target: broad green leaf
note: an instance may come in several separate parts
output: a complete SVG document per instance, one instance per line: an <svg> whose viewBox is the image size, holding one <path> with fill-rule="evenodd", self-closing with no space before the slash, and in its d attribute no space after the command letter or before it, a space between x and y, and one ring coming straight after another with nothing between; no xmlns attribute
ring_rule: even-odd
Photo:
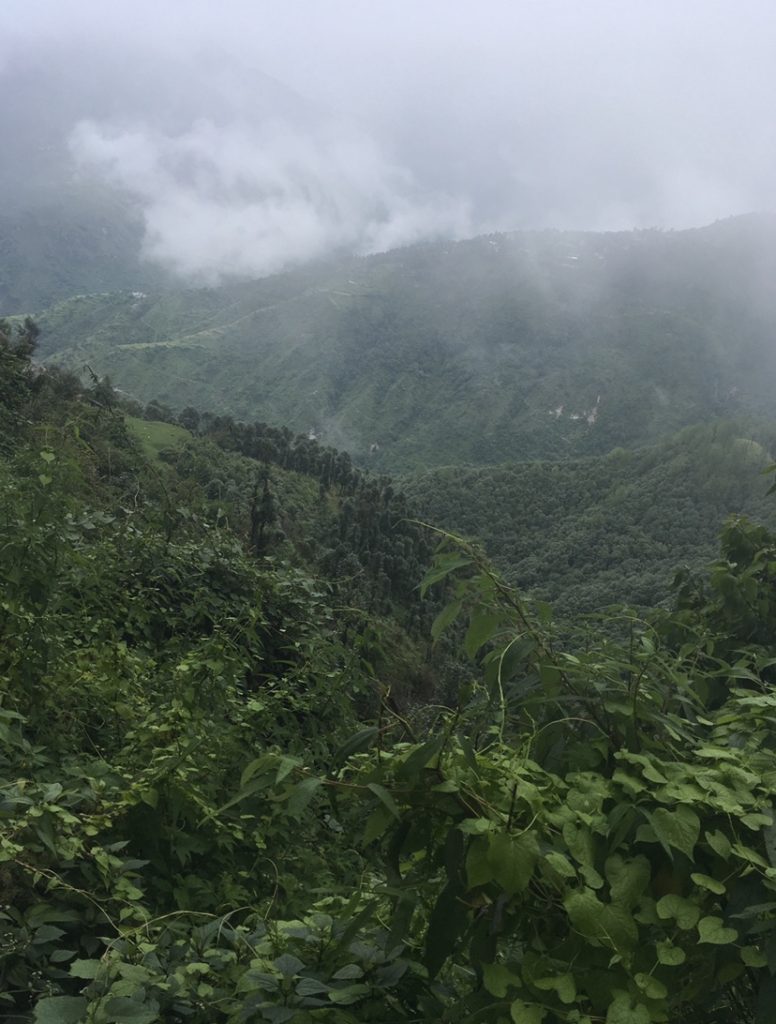
<svg viewBox="0 0 776 1024"><path fill-rule="evenodd" d="M330 986L315 978L304 977L300 979L296 986L296 994L303 997L307 997L324 994L329 992Z"/></svg>
<svg viewBox="0 0 776 1024"><path fill-rule="evenodd" d="M109 998L104 1008L104 1019L111 1024L157 1024L159 1017L158 1013L159 1007L156 1001L143 1002L124 996Z"/></svg>
<svg viewBox="0 0 776 1024"><path fill-rule="evenodd" d="M545 855L544 860L552 869L564 878L572 878L576 877L576 870L566 856L558 852L553 851Z"/></svg>
<svg viewBox="0 0 776 1024"><path fill-rule="evenodd" d="M457 600L448 604L442 609L435 618L431 626L431 634L433 639L437 640L445 630L458 616L462 608L462 600Z"/></svg>
<svg viewBox="0 0 776 1024"><path fill-rule="evenodd" d="M639 1002L633 1002L629 993L621 990L615 990L614 994L615 998L611 1003L607 1011L606 1024L650 1024L653 1018L647 1006Z"/></svg>
<svg viewBox="0 0 776 1024"><path fill-rule="evenodd" d="M539 852L536 839L532 833L526 833L520 836L514 837L504 833L496 833L489 837L488 859L492 867L494 880L510 895L524 890L529 884Z"/></svg>
<svg viewBox="0 0 776 1024"><path fill-rule="evenodd" d="M332 976L333 980L354 980L363 977L364 972L362 967L355 963L351 963L341 968Z"/></svg>
<svg viewBox="0 0 776 1024"><path fill-rule="evenodd" d="M439 734L412 750L398 767L396 771L396 778L412 780L419 774L438 753L444 742L444 734Z"/></svg>
<svg viewBox="0 0 776 1024"><path fill-rule="evenodd" d="M698 922L699 942L717 945L727 945L735 942L738 936L737 930L725 926L721 918L713 916L708 916L703 918Z"/></svg>
<svg viewBox="0 0 776 1024"><path fill-rule="evenodd" d="M537 1004L529 1004L519 999L512 1002L510 1009L510 1014L513 1024L541 1024L547 1014L545 1008Z"/></svg>
<svg viewBox="0 0 776 1024"><path fill-rule="evenodd" d="M395 819L389 810L383 804L379 804L372 812L367 819L364 830L363 841L368 844L374 841L383 835Z"/></svg>
<svg viewBox="0 0 776 1024"><path fill-rule="evenodd" d="M505 998L510 987L520 987L521 983L520 978L502 964L482 964L484 988L491 994L499 998Z"/></svg>
<svg viewBox="0 0 776 1024"><path fill-rule="evenodd" d="M659 1000L664 999L668 996L668 991L665 985L653 976L644 972L635 974L634 980L639 989L649 998Z"/></svg>
<svg viewBox="0 0 776 1024"><path fill-rule="evenodd" d="M689 900L675 894L667 894L660 899L657 904L657 914L662 919L674 919L679 927L684 930L688 930L696 926L700 916L700 911L697 905Z"/></svg>
<svg viewBox="0 0 776 1024"><path fill-rule="evenodd" d="M617 853L606 859L604 868L606 877L610 887L611 902L621 903L628 907L634 906L649 883L651 876L651 867L646 857L639 855L627 861Z"/></svg>
<svg viewBox="0 0 776 1024"><path fill-rule="evenodd" d="M41 999L35 1005L33 1020L35 1024L80 1024L84 1019L88 1001L82 997L56 996Z"/></svg>
<svg viewBox="0 0 776 1024"><path fill-rule="evenodd" d="M440 894L430 914L425 946L424 961L431 977L435 976L455 949L460 935L464 932L469 920L469 910L460 898L462 894L456 886L450 884Z"/></svg>
<svg viewBox="0 0 776 1024"><path fill-rule="evenodd" d="M705 834L705 839L714 851L725 860L729 858L732 852L732 847L730 842L726 836L719 830L707 831Z"/></svg>
<svg viewBox="0 0 776 1024"><path fill-rule="evenodd" d="M340 765L354 754L363 752L369 748L377 737L379 729L374 726L360 730L347 739L337 750L332 758L334 765Z"/></svg>
<svg viewBox="0 0 776 1024"><path fill-rule="evenodd" d="M458 824L457 828L465 835L481 835L493 831L494 827L494 822L487 818L479 817L481 818L467 818Z"/></svg>
<svg viewBox="0 0 776 1024"><path fill-rule="evenodd" d="M369 783L367 787L381 802L391 814L394 817L398 820L400 817L400 811L391 794L382 785L375 783Z"/></svg>
<svg viewBox="0 0 776 1024"><path fill-rule="evenodd" d="M656 952L659 963L669 966L677 966L683 963L686 959L686 953L682 948L674 945L668 940L656 942Z"/></svg>
<svg viewBox="0 0 776 1024"><path fill-rule="evenodd" d="M273 966L286 978L290 978L296 976L305 966L303 962L295 956L286 953L279 956L273 962Z"/></svg>
<svg viewBox="0 0 776 1024"><path fill-rule="evenodd" d="M91 960L77 959L72 962L69 969L70 976L82 979L93 980L97 975L102 966L100 960Z"/></svg>
<svg viewBox="0 0 776 1024"><path fill-rule="evenodd" d="M420 586L420 596L424 597L429 587L445 578L453 571L471 565L473 560L468 556L453 553L448 555L436 556L432 567L422 580Z"/></svg>
<svg viewBox="0 0 776 1024"><path fill-rule="evenodd" d="M338 1005L351 1005L361 1000L370 990L368 985L360 983L341 988L329 990L328 997L330 1001Z"/></svg>
<svg viewBox="0 0 776 1024"><path fill-rule="evenodd" d="M571 893L564 901L564 906L573 926L586 937L591 940L597 940L618 952L622 952L632 949L638 941L638 932L631 911L618 904L606 904L601 902L592 890L588 889L581 892Z"/></svg>
<svg viewBox="0 0 776 1024"><path fill-rule="evenodd" d="M265 754L260 757L253 760L243 769L240 779L240 786L243 787L255 776L258 771L272 763L273 756Z"/></svg>
<svg viewBox="0 0 776 1024"><path fill-rule="evenodd" d="M275 780L276 785L283 781L294 769L301 766L301 761L297 758L286 756L281 756L277 770Z"/></svg>
<svg viewBox="0 0 776 1024"><path fill-rule="evenodd" d="M772 815L755 812L743 814L740 818L741 822L753 831L760 831L763 826L770 827L773 825L773 820Z"/></svg>
<svg viewBox="0 0 776 1024"><path fill-rule="evenodd" d="M299 818L303 812L307 807L318 788L323 784L321 778L307 778L295 786L288 801L288 812L292 817Z"/></svg>
<svg viewBox="0 0 776 1024"><path fill-rule="evenodd" d="M720 895L726 893L726 888L725 884L707 875L699 873L692 873L690 877L694 883L700 887L708 890L713 893Z"/></svg>
<svg viewBox="0 0 776 1024"><path fill-rule="evenodd" d="M546 991L555 990L561 1002L567 1005L573 1003L576 998L577 992L574 976L570 973L559 974L542 978L536 978L532 981L536 988Z"/></svg>
<svg viewBox="0 0 776 1024"><path fill-rule="evenodd" d="M649 818L656 835L664 846L680 850L692 861L694 849L700 834L700 820L697 814L690 808L680 804L675 811L660 807L653 811Z"/></svg>
<svg viewBox="0 0 776 1024"><path fill-rule="evenodd" d="M464 647L466 654L473 659L477 652L485 643L491 639L502 621L502 614L484 609L477 609L471 617L464 642Z"/></svg>
<svg viewBox="0 0 776 1024"><path fill-rule="evenodd" d="M768 966L768 958L762 951L755 946L743 946L740 951L741 958L745 965L751 968L759 969Z"/></svg>

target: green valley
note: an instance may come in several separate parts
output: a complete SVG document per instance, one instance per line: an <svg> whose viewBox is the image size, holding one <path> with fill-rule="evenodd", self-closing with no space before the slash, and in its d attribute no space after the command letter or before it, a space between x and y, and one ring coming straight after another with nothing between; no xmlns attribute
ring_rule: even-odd
<svg viewBox="0 0 776 1024"><path fill-rule="evenodd" d="M381 472L402 472L455 463L491 464L539 458L565 459L653 442L691 424L746 414L770 415L776 364L772 328L774 305L769 280L776 258L776 221L752 215L685 232L636 232L613 234L517 233L444 244L428 244L359 259L330 260L253 282L196 290L78 296L39 313L44 356L82 372L86 364L144 403L154 399L179 410L185 406L291 427L351 452L359 463Z"/></svg>

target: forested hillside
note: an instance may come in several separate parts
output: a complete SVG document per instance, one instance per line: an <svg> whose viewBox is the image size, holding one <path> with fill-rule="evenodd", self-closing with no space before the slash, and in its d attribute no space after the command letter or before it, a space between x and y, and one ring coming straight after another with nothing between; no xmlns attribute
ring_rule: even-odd
<svg viewBox="0 0 776 1024"><path fill-rule="evenodd" d="M180 425L126 416L109 384L32 367L38 327L30 320L0 333L0 675L0 905L0 1002L8 1019L39 1024L151 1024L162 1021L289 1024L434 1021L533 1024L768 1023L776 985L773 663L775 537L739 518L725 526L721 558L708 574L685 576L668 612L618 616L562 649L545 608L539 618L473 548L446 540L437 550L417 598L404 576L420 572L429 549L392 484L355 471L348 458L270 427L188 417L200 438ZM450 661L441 638L460 619L461 662Z"/></svg>
<svg viewBox="0 0 776 1024"><path fill-rule="evenodd" d="M0 215L0 312L17 314L37 308L43 296L47 302L62 300L79 293L101 293L123 288L139 290L160 286L165 280L164 274L140 261L142 226L140 216L126 197L108 192L92 183L44 193L33 207L6 202Z"/></svg>
<svg viewBox="0 0 776 1024"><path fill-rule="evenodd" d="M536 461L481 468L453 466L406 478L403 486L423 519L482 542L508 580L522 592L552 603L559 616L594 611L614 602L650 606L665 599L669 583L680 566L699 568L714 554L720 524L729 513L753 515L764 523L775 524L774 506L762 474L776 448L776 428L769 423L719 421L711 425L688 428L664 442L633 451L618 448L606 456L550 462Z"/></svg>
<svg viewBox="0 0 776 1024"><path fill-rule="evenodd" d="M665 438L686 425L748 413L770 415L776 370L772 330L774 303L770 282L776 259L775 219L751 215L691 231L594 234L542 232L496 235L458 243L423 245L365 258L328 261L254 282L205 290L142 295L129 293L75 297L42 313L44 354L81 372L86 362L98 375L109 373L132 397L288 426L298 432L311 432L378 470L397 471L465 462L481 464L598 454Z"/></svg>

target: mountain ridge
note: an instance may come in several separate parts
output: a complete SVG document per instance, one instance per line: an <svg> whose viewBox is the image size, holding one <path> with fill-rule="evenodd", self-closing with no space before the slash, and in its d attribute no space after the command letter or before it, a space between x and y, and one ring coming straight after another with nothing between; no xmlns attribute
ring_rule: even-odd
<svg viewBox="0 0 776 1024"><path fill-rule="evenodd" d="M482 464L529 458L564 458L649 443L689 425L723 416L770 415L776 364L771 324L776 305L766 283L776 262L776 218L750 216L684 232L583 233L521 232L454 243L425 244L366 257L328 259L266 278L207 289L172 289L155 295L123 293L72 298L38 315L46 358L109 376L137 399L288 425L297 432L310 432L381 472L403 472L452 462Z"/></svg>

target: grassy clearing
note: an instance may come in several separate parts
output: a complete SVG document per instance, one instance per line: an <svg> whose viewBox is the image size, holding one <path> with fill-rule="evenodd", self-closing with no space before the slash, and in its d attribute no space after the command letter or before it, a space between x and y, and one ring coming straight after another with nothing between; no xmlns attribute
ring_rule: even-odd
<svg viewBox="0 0 776 1024"><path fill-rule="evenodd" d="M192 438L190 432L179 426L159 421L148 421L127 415L125 418L129 432L141 443L144 455L150 460L155 462L159 461L159 454L163 449L180 447Z"/></svg>

